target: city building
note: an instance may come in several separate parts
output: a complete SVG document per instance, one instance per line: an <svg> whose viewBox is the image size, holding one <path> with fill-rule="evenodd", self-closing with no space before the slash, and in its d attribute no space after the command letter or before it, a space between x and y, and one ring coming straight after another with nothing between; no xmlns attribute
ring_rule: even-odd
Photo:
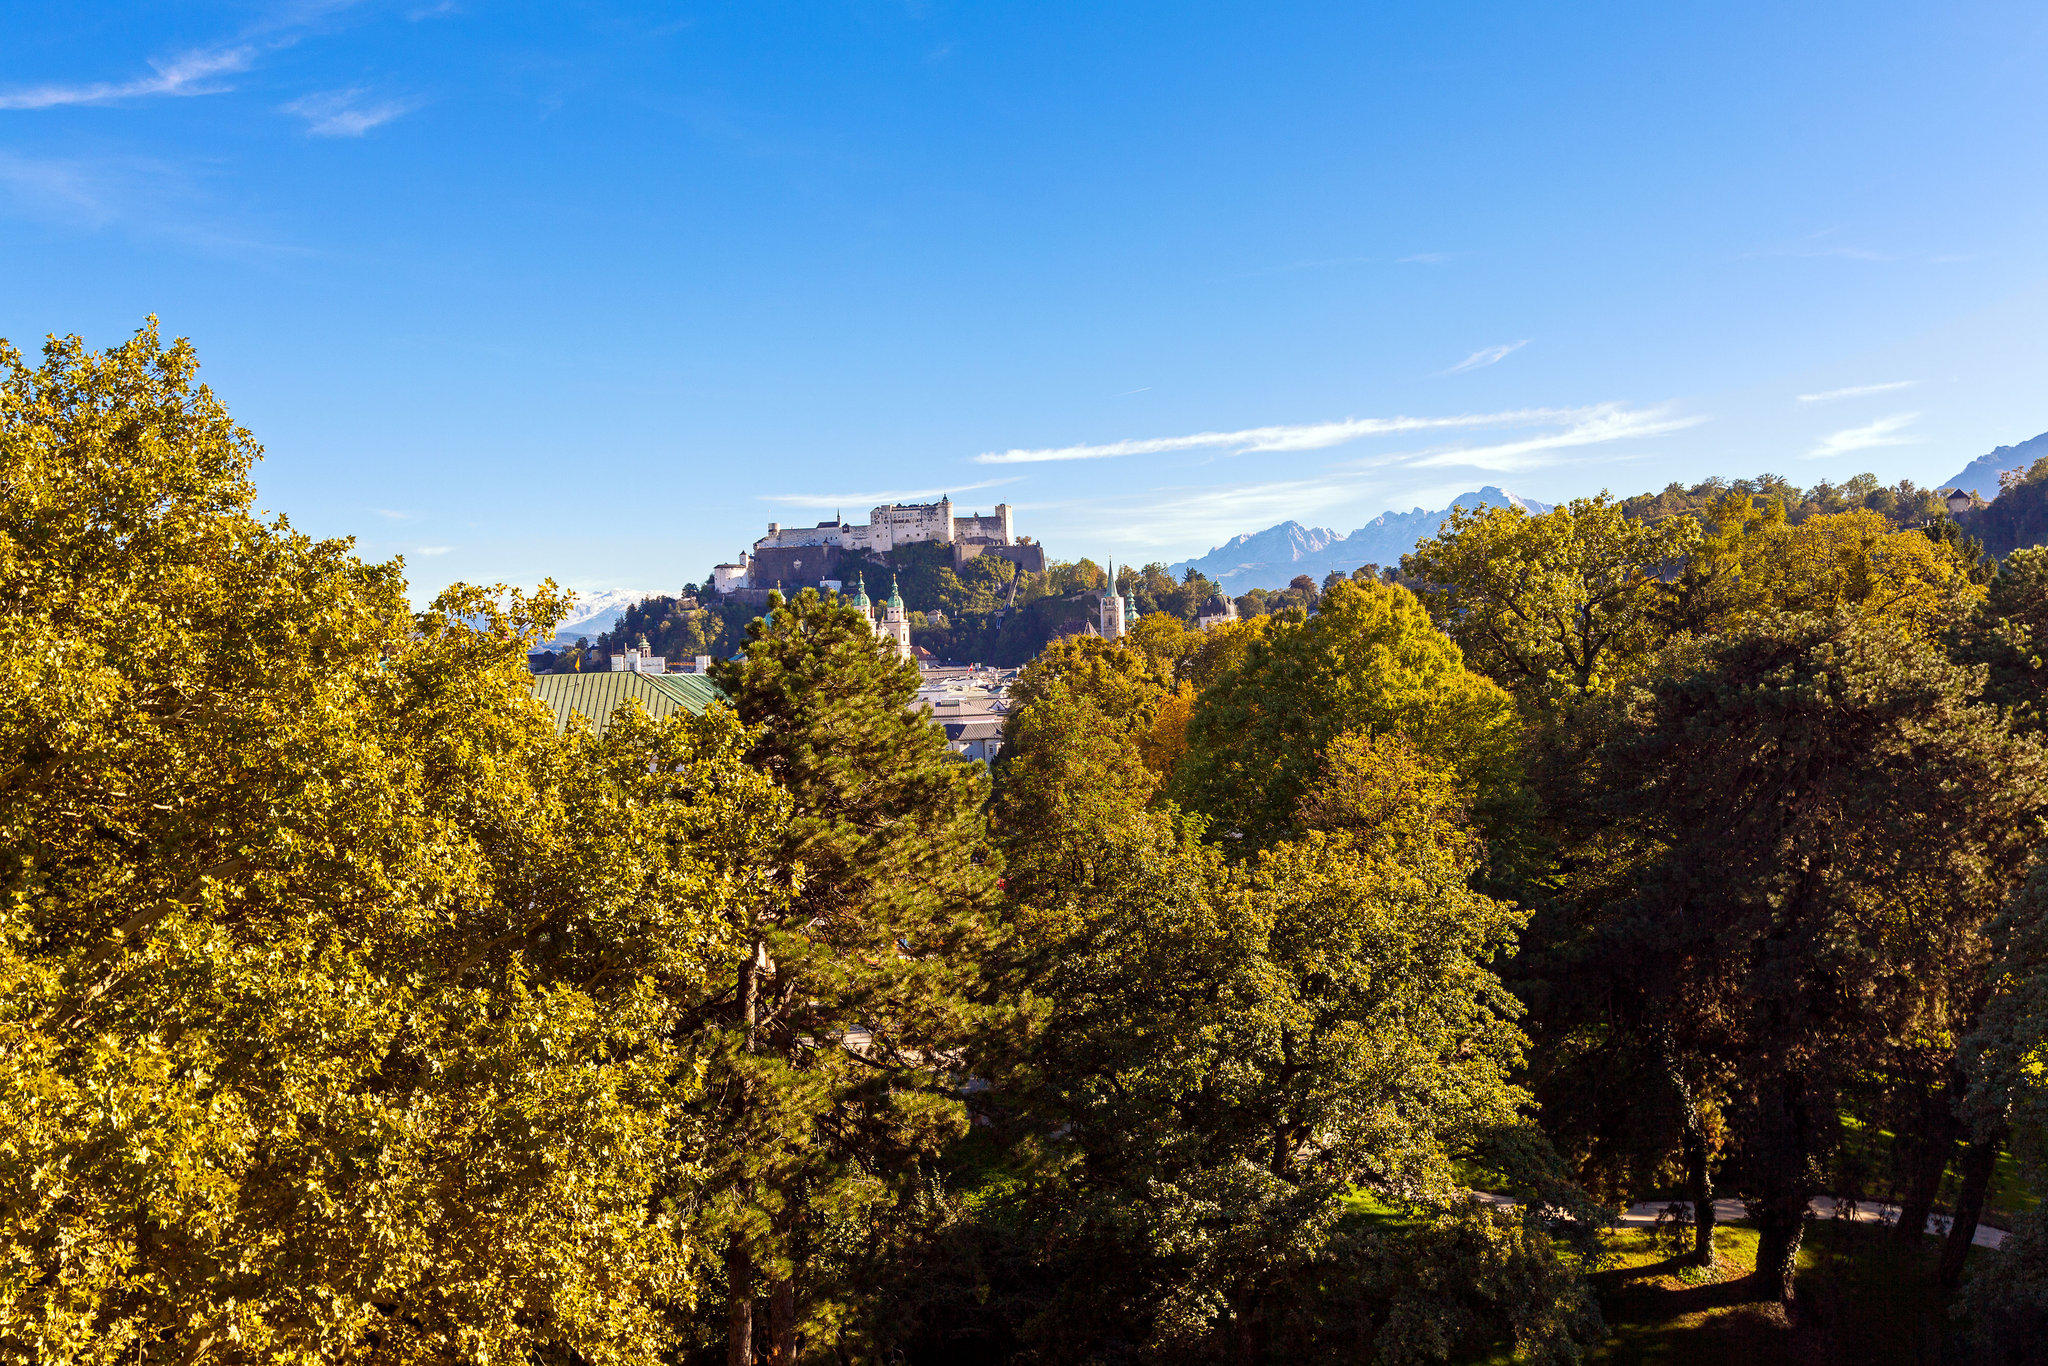
<svg viewBox="0 0 2048 1366"><path fill-rule="evenodd" d="M1227 594L1219 593L1212 596L1198 611L1196 625L1202 630L1220 624L1238 620L1238 613L1234 601Z"/></svg>
<svg viewBox="0 0 2048 1366"><path fill-rule="evenodd" d="M861 577L856 574L854 591L847 604L859 611L869 622L877 637L890 641L899 657L912 658L909 623L900 591L893 579L890 596L878 610L866 595Z"/></svg>
<svg viewBox="0 0 2048 1366"><path fill-rule="evenodd" d="M923 669L921 686L912 707L924 712L944 732L949 750L965 759L993 761L1002 749L1004 724L1009 707L1008 688L1017 676L1017 670L996 670L983 666L942 666Z"/></svg>
<svg viewBox="0 0 2048 1366"><path fill-rule="evenodd" d="M666 673L666 660L662 657L653 655L647 641L643 635L638 642L623 653L610 655L610 668L612 672L659 674Z"/></svg>
<svg viewBox="0 0 2048 1366"><path fill-rule="evenodd" d="M896 583L892 578L891 593L884 606L877 623L878 634L892 642L899 656L908 660L911 656L910 629L904 604Z"/></svg>
<svg viewBox="0 0 2048 1366"><path fill-rule="evenodd" d="M1109 567L1107 587L1099 595L1097 629L1096 634L1108 641L1117 641L1125 635L1128 624L1135 620L1135 612L1125 598L1117 592L1112 560Z"/></svg>

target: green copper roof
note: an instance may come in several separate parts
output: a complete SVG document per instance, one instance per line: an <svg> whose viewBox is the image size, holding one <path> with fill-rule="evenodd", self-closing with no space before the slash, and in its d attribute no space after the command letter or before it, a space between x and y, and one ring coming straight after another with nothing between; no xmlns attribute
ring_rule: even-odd
<svg viewBox="0 0 2048 1366"><path fill-rule="evenodd" d="M861 576L857 575L854 594L850 601L850 605L865 611L870 607L870 602L865 593L864 586Z"/></svg>
<svg viewBox="0 0 2048 1366"><path fill-rule="evenodd" d="M899 592L896 577L892 575L891 592L886 604L900 613L903 611L904 605Z"/></svg>
<svg viewBox="0 0 2048 1366"><path fill-rule="evenodd" d="M554 711L557 733L566 733L573 715L588 717L595 732L601 735L620 706L636 699L652 718L661 719L682 710L700 716L712 702L725 702L725 696L706 676L694 674L647 674L624 672L536 675L532 680L532 693Z"/></svg>

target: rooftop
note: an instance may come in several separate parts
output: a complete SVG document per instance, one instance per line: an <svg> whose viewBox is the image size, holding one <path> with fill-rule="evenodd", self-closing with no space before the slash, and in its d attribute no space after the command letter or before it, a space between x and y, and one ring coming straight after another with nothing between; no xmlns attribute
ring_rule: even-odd
<svg viewBox="0 0 2048 1366"><path fill-rule="evenodd" d="M573 715L582 715L591 721L594 732L602 736L617 709L628 701L637 699L651 718L662 719L681 711L700 716L712 702L725 702L725 696L707 677L697 674L651 674L620 672L590 672L534 676L532 680L532 693L554 710L557 734L566 733Z"/></svg>

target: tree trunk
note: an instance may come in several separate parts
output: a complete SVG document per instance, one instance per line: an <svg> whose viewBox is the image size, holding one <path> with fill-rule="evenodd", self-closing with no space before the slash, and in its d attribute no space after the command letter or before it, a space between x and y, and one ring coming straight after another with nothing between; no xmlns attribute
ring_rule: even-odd
<svg viewBox="0 0 2048 1366"><path fill-rule="evenodd" d="M782 1277L771 1282L768 1301L768 1361L771 1366L796 1366L796 1297L793 1277Z"/></svg>
<svg viewBox="0 0 2048 1366"><path fill-rule="evenodd" d="M1905 1247L1917 1247L1938 1196L1941 1180L1954 1149L1959 1127L1949 1103L1948 1087L1935 1083L1922 1093L1917 1111L1910 1121L1914 1131L1900 1134L1905 1169L1900 1214L1893 1232L1894 1241Z"/></svg>
<svg viewBox="0 0 2048 1366"><path fill-rule="evenodd" d="M1942 1250L1937 1279L1944 1288L1953 1288L1959 1281L1977 1228L2004 1134L2002 1128L1970 1144L1963 1156L1960 1167L1960 1185L1953 1221Z"/></svg>
<svg viewBox="0 0 2048 1366"><path fill-rule="evenodd" d="M728 1341L727 1366L755 1366L753 1342L753 1306L756 1272L752 1250L741 1232L730 1235L725 1261L728 1281ZM758 1038L760 975L768 962L765 944L757 940L738 974L738 991L744 1052L757 1052ZM748 1105L747 1077L742 1076L735 1103L743 1112ZM739 1193L741 1204L747 1201L748 1193L744 1188Z"/></svg>
<svg viewBox="0 0 2048 1366"><path fill-rule="evenodd" d="M1687 1193L1694 1221L1694 1246L1689 1259L1696 1266L1711 1267L1714 1263L1715 1218L1708 1135L1688 1078L1679 1062L1669 1027L1662 1032L1662 1055L1665 1072L1682 1116L1681 1143Z"/></svg>
<svg viewBox="0 0 2048 1366"><path fill-rule="evenodd" d="M725 1262L728 1281L728 1343L727 1366L755 1366L752 1341L754 1276L752 1256L741 1235L735 1234L730 1238Z"/></svg>
<svg viewBox="0 0 2048 1366"><path fill-rule="evenodd" d="M1782 1196L1765 1203L1758 1213L1759 1239L1755 1274L1764 1295L1783 1303L1790 1303L1794 1296L1794 1276L1797 1256L1803 1236L1803 1223L1806 1212L1806 1197L1788 1198Z"/></svg>
<svg viewBox="0 0 2048 1366"><path fill-rule="evenodd" d="M1714 1263L1714 1242L1716 1222L1713 1185L1705 1127L1695 1108L1689 1105L1687 1122L1683 1140L1687 1195L1692 1207L1694 1222L1694 1247L1691 1259L1696 1266L1711 1267Z"/></svg>
<svg viewBox="0 0 2048 1366"><path fill-rule="evenodd" d="M1803 1078L1783 1070L1764 1089L1757 1122L1758 1227L1757 1282L1765 1295L1787 1305L1793 1300L1796 1257L1803 1237L1803 1224L1813 1192L1809 1161L1811 1141L1807 1120Z"/></svg>

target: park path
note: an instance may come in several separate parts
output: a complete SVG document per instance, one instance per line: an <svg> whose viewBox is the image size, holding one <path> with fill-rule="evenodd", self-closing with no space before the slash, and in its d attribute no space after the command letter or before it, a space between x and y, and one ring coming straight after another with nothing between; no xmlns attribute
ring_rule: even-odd
<svg viewBox="0 0 2048 1366"><path fill-rule="evenodd" d="M1852 1209L1846 1208L1831 1195L1813 1198L1809 1209L1813 1217L1827 1219L1845 1217L1858 1222L1892 1223L1898 1216L1898 1206L1874 1201L1857 1201ZM1621 1216L1620 1223L1627 1227L1653 1225L1661 1214L1674 1203L1689 1209L1689 1202L1654 1201L1634 1204ZM2003 1246L2007 1233L1980 1223L1973 1234L1972 1245L1996 1249ZM1716 1218L1722 1222L1745 1219L1747 1213L1741 1200L1719 1199L1714 1202ZM1929 1217L1926 1232L1946 1237L1951 1222L1950 1216L1937 1214Z"/></svg>
<svg viewBox="0 0 2048 1366"><path fill-rule="evenodd" d="M1861 1201L1848 1208L1831 1196L1814 1197L1809 1207L1812 1217L1824 1219L1844 1217L1856 1222L1890 1223L1897 1219L1897 1206L1873 1201ZM1690 1201L1651 1201L1632 1204L1620 1217L1619 1224L1631 1227L1653 1226L1664 1212L1675 1204L1690 1211ZM1723 1223L1747 1219L1747 1210L1740 1200L1723 1198L1713 1202L1717 1221ZM1973 1234L1972 1245L1995 1249L2002 1248L2007 1236L2006 1232L1980 1223ZM1927 1232L1943 1238L1947 1235L1951 1221L1948 1215L1934 1214L1928 1219ZM1477 1197L1488 1204L1509 1207L1519 1203L1511 1197L1491 1193L1473 1192Z"/></svg>

